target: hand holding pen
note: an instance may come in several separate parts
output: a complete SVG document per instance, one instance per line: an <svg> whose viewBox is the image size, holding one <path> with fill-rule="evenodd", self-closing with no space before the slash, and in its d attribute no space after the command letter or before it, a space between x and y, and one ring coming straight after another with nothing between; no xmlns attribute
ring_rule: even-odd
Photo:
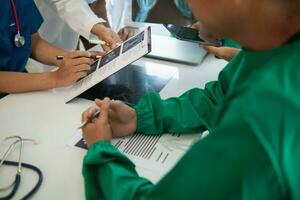
<svg viewBox="0 0 300 200"><path fill-rule="evenodd" d="M80 126L77 128L80 129L82 128L89 123L91 123L94 119L99 117L100 113L100 111L98 107L90 107L89 110L89 112L93 113L88 118L88 119L82 122ZM128 106L133 107L134 105L130 103L125 101L121 101L117 100L118 101L112 100L109 102L119 102ZM98 101L98 100L99 99L95 100Z"/></svg>
<svg viewBox="0 0 300 200"><path fill-rule="evenodd" d="M119 36L113 31L108 27L101 23L96 23L92 28L91 32L95 35L96 35L99 40L91 40L88 42L95 44L100 44L104 50L105 51L107 52L115 48L116 48L117 44L122 42Z"/></svg>
<svg viewBox="0 0 300 200"><path fill-rule="evenodd" d="M96 99L95 103L99 110L101 111L98 117L96 117L96 111L95 106L90 108L82 114L82 122L85 123L82 128L84 138L89 146L97 141L104 140L103 138L109 138L103 136L109 133L111 137L122 137L127 136L133 134L136 130L137 125L136 116L136 111L132 108L133 104L126 103L126 104L121 101L110 100L108 97L103 100ZM101 119L103 116L107 121ZM103 112L104 109L108 109ZM127 104L132 106L125 105Z"/></svg>
<svg viewBox="0 0 300 200"><path fill-rule="evenodd" d="M92 53L85 51L76 51L68 54L64 57L61 56L57 56L57 59L62 59L59 64L59 67L57 71L55 71L56 80L55 87L61 87L70 85L77 81L79 79L85 76L87 71L90 70L90 66L93 62L94 61L90 58L91 54Z"/></svg>
<svg viewBox="0 0 300 200"><path fill-rule="evenodd" d="M83 136L89 148L92 144L93 144L99 141L111 141L112 137L112 130L110 126L108 118L109 108L110 104L109 103L110 100L107 98L104 99L105 104L100 105L96 105L100 108L91 107L86 111L82 114L82 120L83 124L85 124L82 128L83 132ZM100 110L98 118L97 116L96 118L96 113Z"/></svg>
<svg viewBox="0 0 300 200"><path fill-rule="evenodd" d="M70 53L66 56L62 56L60 55L56 56L56 59L60 61L58 70L55 73L55 77L56 83L55 87L61 87L70 85L80 79L86 76L88 74L87 73L90 69L91 64L93 64L95 60L101 58L100 52L96 53L97 52L78 51L77 51Z"/></svg>
<svg viewBox="0 0 300 200"><path fill-rule="evenodd" d="M87 118L87 119L84 120L78 128L79 129L81 129L89 123L92 123L93 120L99 117L100 113L100 110L97 108L95 108L92 112L91 108L88 112L90 112L90 113Z"/></svg>

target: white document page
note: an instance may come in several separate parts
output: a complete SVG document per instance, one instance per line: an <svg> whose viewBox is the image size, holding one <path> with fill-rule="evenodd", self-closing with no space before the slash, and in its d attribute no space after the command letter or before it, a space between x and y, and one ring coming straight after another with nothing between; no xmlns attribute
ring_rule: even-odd
<svg viewBox="0 0 300 200"><path fill-rule="evenodd" d="M136 134L127 137L114 139L110 143L117 148L121 152L125 154L136 166L153 171L164 172L163 174L169 171L186 152L190 148L194 142L203 137L204 137L205 133L200 133L196 134L172 134L152 135ZM86 148L81 132L79 132L67 143L71 146L76 146L82 148Z"/></svg>

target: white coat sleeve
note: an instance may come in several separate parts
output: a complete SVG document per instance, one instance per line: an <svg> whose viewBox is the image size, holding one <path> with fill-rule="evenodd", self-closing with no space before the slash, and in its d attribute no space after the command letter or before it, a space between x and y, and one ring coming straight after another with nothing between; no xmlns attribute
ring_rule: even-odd
<svg viewBox="0 0 300 200"><path fill-rule="evenodd" d="M71 27L74 31L78 33L87 39L90 39L92 35L91 34L91 30L94 25L98 23L102 23L107 22L103 19L97 17L90 8L88 4L85 0L45 0L43 1L48 1L49 3L54 5L54 10L55 8L60 18Z"/></svg>

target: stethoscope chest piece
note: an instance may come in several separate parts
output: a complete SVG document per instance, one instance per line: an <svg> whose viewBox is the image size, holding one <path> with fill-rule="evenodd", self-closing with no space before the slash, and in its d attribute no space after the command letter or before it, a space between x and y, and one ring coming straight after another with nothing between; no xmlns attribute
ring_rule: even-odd
<svg viewBox="0 0 300 200"><path fill-rule="evenodd" d="M19 48L25 45L25 38L19 34L21 33L19 32L15 35L14 39L14 43L17 48Z"/></svg>
<svg viewBox="0 0 300 200"><path fill-rule="evenodd" d="M15 22L16 30L17 33L16 34L14 37L14 43L17 48L19 48L25 45L25 39L22 35L21 37L20 30L20 26L18 17L17 12L16 6L14 0L10 0L13 14Z"/></svg>

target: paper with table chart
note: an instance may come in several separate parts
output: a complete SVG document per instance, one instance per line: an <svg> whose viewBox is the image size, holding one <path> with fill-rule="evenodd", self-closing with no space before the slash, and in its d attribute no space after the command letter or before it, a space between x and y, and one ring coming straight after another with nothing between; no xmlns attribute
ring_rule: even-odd
<svg viewBox="0 0 300 200"><path fill-rule="evenodd" d="M91 69L88 73L88 75L71 86L66 87L57 89L53 90L58 93L62 93L64 95L66 103L70 101L98 83L135 61L145 55L151 51L151 28L149 27L139 33L121 44L117 47L106 54L101 58L92 64Z"/></svg>
<svg viewBox="0 0 300 200"><path fill-rule="evenodd" d="M191 146L194 142L206 135L206 133L200 133L196 134L173 134L153 135L135 134L131 136L123 138L113 139L111 143L114 146L121 152L125 154L136 166L151 170L152 171L169 171L186 152ZM81 132L79 132L67 143L71 146L75 146L81 148L88 149L82 138Z"/></svg>

